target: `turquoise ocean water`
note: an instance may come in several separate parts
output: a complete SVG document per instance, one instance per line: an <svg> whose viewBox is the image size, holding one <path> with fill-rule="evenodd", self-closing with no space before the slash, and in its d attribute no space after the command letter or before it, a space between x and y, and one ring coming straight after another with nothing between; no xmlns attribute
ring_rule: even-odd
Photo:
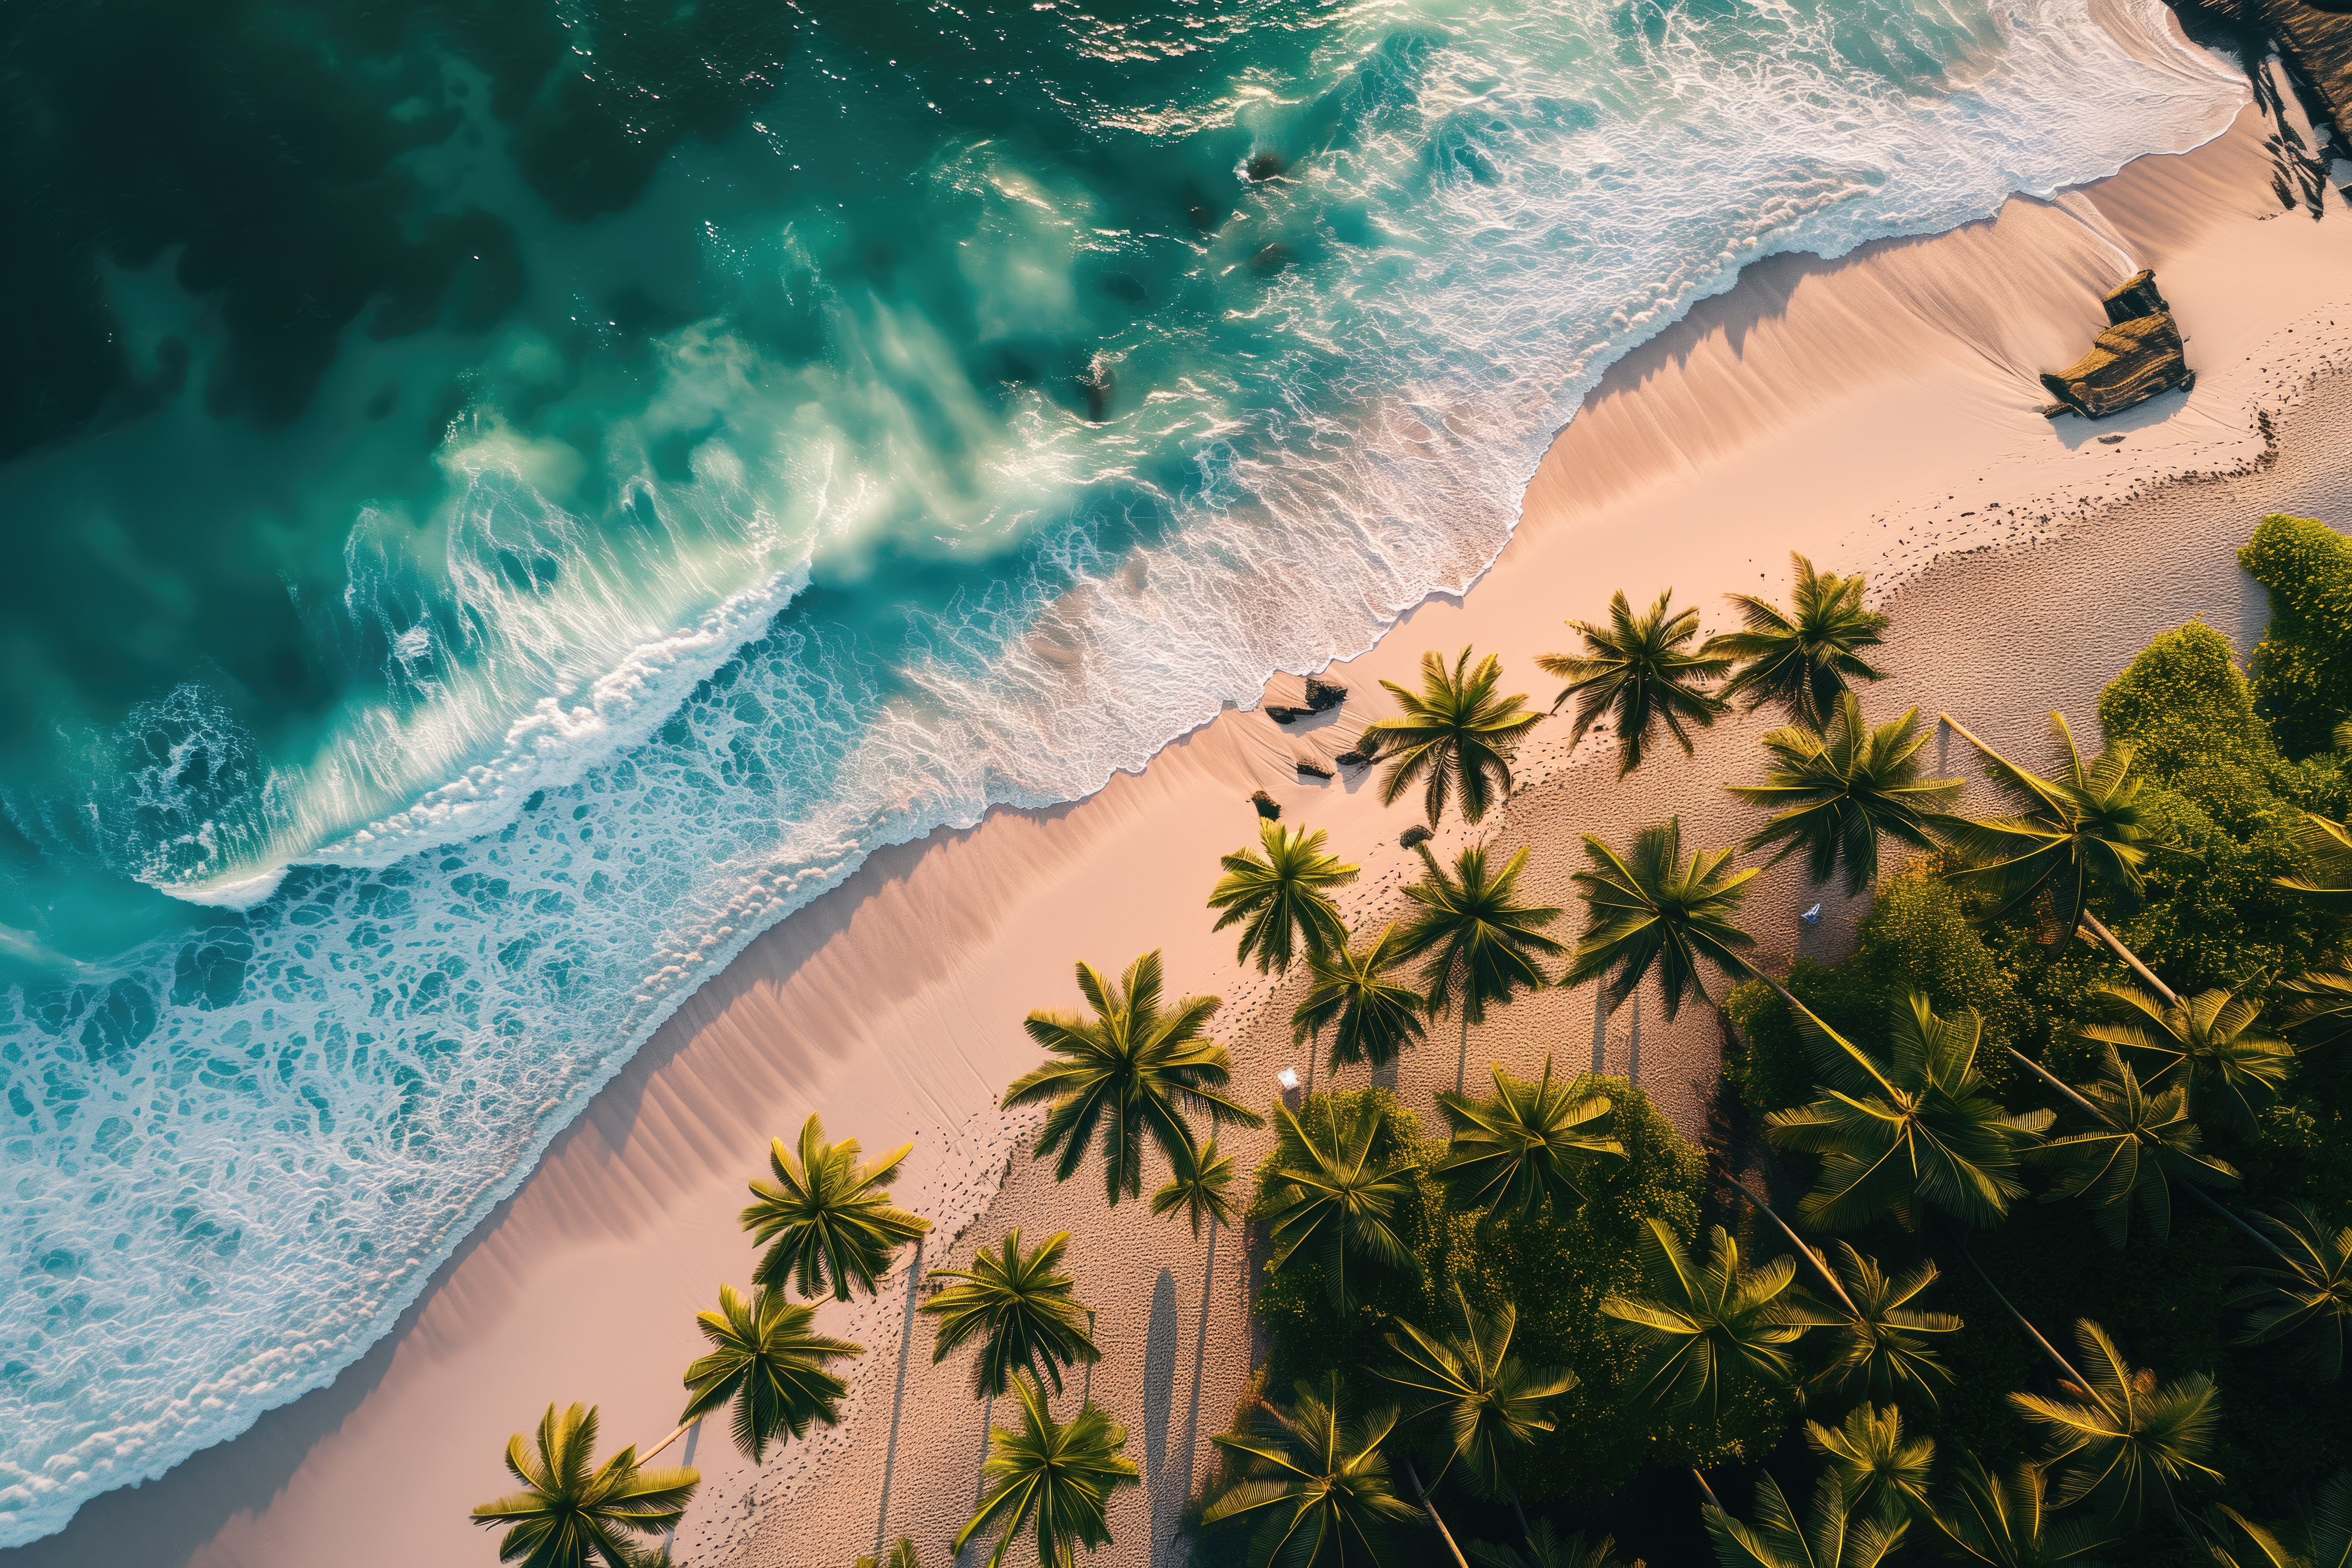
<svg viewBox="0 0 2352 1568"><path fill-rule="evenodd" d="M1606 364L1759 255L1941 229L2216 132L2239 90L2221 66L2135 64L2074 0L1225 0L375 4L101 3L0 13L9 246L0 277L0 1546L52 1532L91 1494L157 1473L355 1360L559 1128L702 977L887 842L1087 793L1264 681L1363 647L1402 607L1473 578L1501 545L1544 442Z"/></svg>

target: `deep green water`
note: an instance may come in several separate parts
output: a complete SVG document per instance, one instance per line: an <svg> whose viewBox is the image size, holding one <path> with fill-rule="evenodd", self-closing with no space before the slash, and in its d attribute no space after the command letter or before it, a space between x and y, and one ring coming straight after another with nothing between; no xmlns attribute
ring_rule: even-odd
<svg viewBox="0 0 2352 1568"><path fill-rule="evenodd" d="M2239 91L2227 69L2128 62L2073 0L1772 0L1009 5L102 4L1 9L0 521L0 1546L53 1531L91 1493L153 1474L355 1359L552 1133L709 969L887 844L1010 804L1073 799L1284 669L1359 649L1425 593L1466 584L1500 547L1539 448L1605 364L1760 254L1938 229L2216 132Z"/></svg>

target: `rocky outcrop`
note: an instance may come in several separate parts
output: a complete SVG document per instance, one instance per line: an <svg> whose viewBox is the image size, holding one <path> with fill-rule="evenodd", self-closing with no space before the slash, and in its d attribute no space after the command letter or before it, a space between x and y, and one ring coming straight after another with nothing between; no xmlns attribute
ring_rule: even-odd
<svg viewBox="0 0 2352 1568"><path fill-rule="evenodd" d="M1373 759L1361 750L1349 750L1339 753L1334 760L1339 766L1349 768L1360 768L1368 767Z"/></svg>
<svg viewBox="0 0 2352 1568"><path fill-rule="evenodd" d="M1407 828L1400 837L1400 847L1409 850L1414 848L1429 841L1433 836L1431 830L1423 825L1416 824Z"/></svg>
<svg viewBox="0 0 2352 1568"><path fill-rule="evenodd" d="M1253 793L1249 799L1262 819L1269 821L1277 821L1281 815L1281 805L1262 789Z"/></svg>
<svg viewBox="0 0 2352 1568"><path fill-rule="evenodd" d="M1306 679L1306 700L1310 710L1319 712L1342 705L1349 694L1346 687L1311 676Z"/></svg>
<svg viewBox="0 0 2352 1568"><path fill-rule="evenodd" d="M1328 781L1335 776L1333 769L1323 763L1318 758L1295 758L1295 765L1299 773Z"/></svg>
<svg viewBox="0 0 2352 1568"><path fill-rule="evenodd" d="M2039 380L2057 401L2044 411L2054 417L2070 412L2095 419L2129 408L2166 391L2193 386L2195 374L2187 367L2181 337L2150 271L2142 270L2102 300L2110 323L2096 338L2089 353L2063 372L2043 374Z"/></svg>
<svg viewBox="0 0 2352 1568"><path fill-rule="evenodd" d="M1310 708L1295 707L1273 704L1265 704L1263 710L1266 716L1278 724L1287 725L1302 718L1310 716L1313 711Z"/></svg>

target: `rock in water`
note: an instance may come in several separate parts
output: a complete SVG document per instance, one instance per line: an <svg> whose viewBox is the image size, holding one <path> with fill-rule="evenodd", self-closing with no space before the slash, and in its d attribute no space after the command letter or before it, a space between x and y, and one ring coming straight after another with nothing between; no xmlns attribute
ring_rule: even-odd
<svg viewBox="0 0 2352 1568"><path fill-rule="evenodd" d="M2053 416L2071 411L2094 419L2125 410L2163 392L2193 385L2194 374L2186 365L2182 341L2169 309L2157 289L2152 272L2144 269L2102 300L2111 324L2098 334L2089 353L2062 373L2044 373L2039 380L2058 402L2045 411Z"/></svg>
<svg viewBox="0 0 2352 1568"><path fill-rule="evenodd" d="M1299 758L1295 760L1297 771L1301 773L1325 780L1334 778L1334 771L1318 759Z"/></svg>
<svg viewBox="0 0 2352 1568"><path fill-rule="evenodd" d="M1306 680L1306 700L1310 710L1319 712L1344 703L1348 694L1348 688L1310 676Z"/></svg>
<svg viewBox="0 0 2352 1568"><path fill-rule="evenodd" d="M1253 793L1249 798L1261 818L1270 821L1279 820L1282 807L1266 792L1262 789Z"/></svg>
<svg viewBox="0 0 2352 1568"><path fill-rule="evenodd" d="M1409 827L1401 835L1399 842L1402 847L1410 850L1430 840L1433 836L1431 830L1423 825L1417 824Z"/></svg>

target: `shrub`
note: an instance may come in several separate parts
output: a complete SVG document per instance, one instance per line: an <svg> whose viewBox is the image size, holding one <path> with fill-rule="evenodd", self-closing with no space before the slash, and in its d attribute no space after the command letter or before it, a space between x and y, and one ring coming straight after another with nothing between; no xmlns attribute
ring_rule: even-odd
<svg viewBox="0 0 2352 1568"><path fill-rule="evenodd" d="M2317 521L2274 515L2265 518L2239 555L2241 564L2270 591L2272 624L2252 658L2252 689L2256 708L2272 725L2279 745L2292 757L2330 750L2332 727L2352 709L2352 542Z"/></svg>
<svg viewBox="0 0 2352 1568"><path fill-rule="evenodd" d="M1722 1069L1749 1110L1760 1115L1810 1100L1814 1081L1795 1018L1780 994L1761 980L1750 979L1731 991L1723 1009L1734 1033L1723 1050ZM1850 1038L1874 1035L1883 1026L1882 1013L1864 974L1852 964L1832 967L1799 958L1783 983L1815 1015Z"/></svg>

